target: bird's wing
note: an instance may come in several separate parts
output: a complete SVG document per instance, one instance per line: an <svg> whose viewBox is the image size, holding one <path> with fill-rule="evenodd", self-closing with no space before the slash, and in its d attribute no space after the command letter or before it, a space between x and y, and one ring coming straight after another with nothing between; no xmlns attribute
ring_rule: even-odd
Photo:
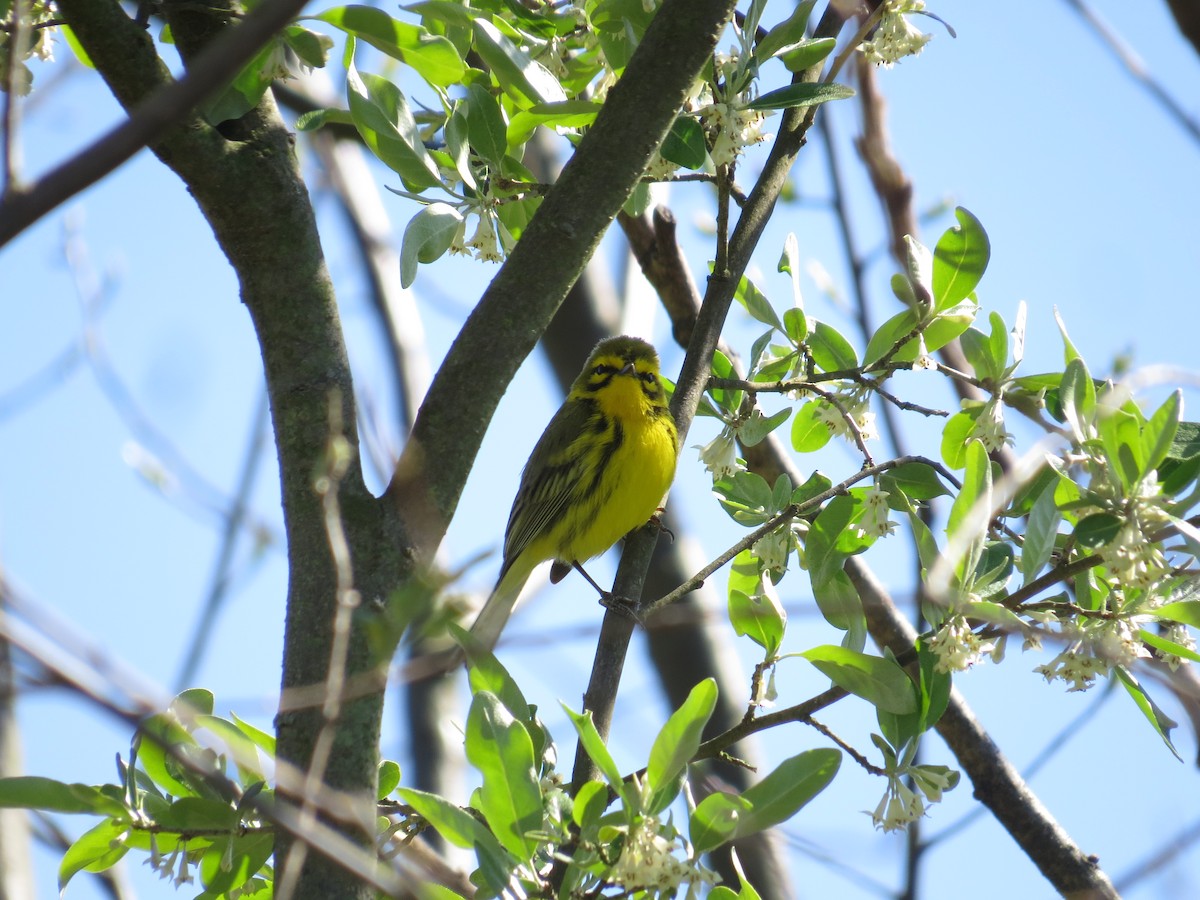
<svg viewBox="0 0 1200 900"><path fill-rule="evenodd" d="M584 474L585 459L571 448L587 428L592 414L588 403L579 401L565 403L554 416L531 454L525 467L506 530L504 554L505 570L535 541L550 533L563 516Z"/></svg>

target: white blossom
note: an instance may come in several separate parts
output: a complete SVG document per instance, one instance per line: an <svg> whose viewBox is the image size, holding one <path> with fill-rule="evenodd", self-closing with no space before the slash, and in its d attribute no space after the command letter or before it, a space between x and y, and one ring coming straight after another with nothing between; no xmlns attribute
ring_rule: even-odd
<svg viewBox="0 0 1200 900"><path fill-rule="evenodd" d="M724 478L737 472L741 467L738 460L736 450L736 433L732 426L726 425L714 439L704 446L694 445L700 451L699 456L701 462L712 475L714 480Z"/></svg>
<svg viewBox="0 0 1200 900"><path fill-rule="evenodd" d="M760 559L767 570L776 573L782 573L786 571L788 559L792 544L792 533L790 527L784 525L765 535L752 545L752 553Z"/></svg>
<svg viewBox="0 0 1200 900"><path fill-rule="evenodd" d="M983 639L972 630L964 616L956 614L947 618L929 642L929 648L937 658L935 670L941 672L964 671L979 662L986 656L994 653L996 649L995 643Z"/></svg>
<svg viewBox="0 0 1200 900"><path fill-rule="evenodd" d="M1179 623L1171 623L1165 630L1163 634L1164 638L1189 650L1196 651L1196 642L1186 625ZM1166 650L1155 650L1156 655L1174 672L1182 665L1189 661Z"/></svg>
<svg viewBox="0 0 1200 900"><path fill-rule="evenodd" d="M970 438L979 439L989 453L994 452L1011 443L1013 436L1006 431L1003 414L1003 405L1000 397L992 397L984 405L971 431Z"/></svg>
<svg viewBox="0 0 1200 900"><path fill-rule="evenodd" d="M896 62L906 57L919 54L932 35L923 33L912 25L906 16L911 13L924 11L925 7L923 0L887 0L880 22L870 41L863 41L860 48L870 62L888 69Z"/></svg>
<svg viewBox="0 0 1200 900"><path fill-rule="evenodd" d="M887 498L891 495L876 484L866 490L863 499L864 513L857 526L859 537L882 537L893 533L898 523L889 520L889 511Z"/></svg>

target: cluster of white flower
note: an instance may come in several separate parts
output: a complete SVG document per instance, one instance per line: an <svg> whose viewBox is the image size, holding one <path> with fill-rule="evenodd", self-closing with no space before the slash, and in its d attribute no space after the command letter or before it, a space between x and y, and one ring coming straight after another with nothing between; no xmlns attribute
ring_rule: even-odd
<svg viewBox="0 0 1200 900"><path fill-rule="evenodd" d="M760 559L765 570L777 574L781 574L786 571L790 552L795 542L792 524L786 524L765 535L752 545L751 552Z"/></svg>
<svg viewBox="0 0 1200 900"><path fill-rule="evenodd" d="M704 446L694 445L699 451L700 460L715 480L727 477L743 468L737 456L736 429L731 424L726 424L715 438Z"/></svg>
<svg viewBox="0 0 1200 900"><path fill-rule="evenodd" d="M675 844L661 834L658 820L651 816L643 816L626 830L625 842L619 858L606 875L606 880L630 891L641 889L656 889L662 892L674 891L683 883L712 882L713 876L702 868L674 856Z"/></svg>
<svg viewBox="0 0 1200 900"><path fill-rule="evenodd" d="M495 217L495 213L486 205L479 205L468 208L458 227L449 249L450 254L468 255L485 262L503 262L506 253L511 251L516 242L508 231ZM468 218L473 215L477 220L476 228L470 239L465 238Z"/></svg>
<svg viewBox="0 0 1200 900"><path fill-rule="evenodd" d="M981 441L988 452L994 452L1012 443L1013 435L1006 431L1003 412L1003 404L1001 396L992 396L983 406L971 432L970 437Z"/></svg>
<svg viewBox="0 0 1200 900"><path fill-rule="evenodd" d="M145 862L164 879L172 879L174 886L178 888L185 884L193 883L194 879L189 867L190 861L185 841L179 841L169 856L164 857L158 848L155 833L150 833L150 855Z"/></svg>
<svg viewBox="0 0 1200 900"><path fill-rule="evenodd" d="M872 487L868 488L863 498L864 512L856 527L860 537L882 537L892 534L897 527L897 523L889 520L889 508L887 502L890 493L881 489L877 482Z"/></svg>
<svg viewBox="0 0 1200 900"><path fill-rule="evenodd" d="M1097 676L1106 676L1112 666L1128 667L1138 659L1147 658L1151 655L1137 635L1137 623L1146 617L1085 620L1082 625L1064 626L1063 633L1074 633L1077 638L1049 663L1035 667L1034 671L1044 676L1047 681L1060 680L1070 683L1069 691L1082 691L1092 687Z"/></svg>
<svg viewBox="0 0 1200 900"><path fill-rule="evenodd" d="M929 649L937 658L935 671L952 673L966 670L990 655L995 659L997 644L982 638L974 632L964 616L954 613L946 619L928 643Z"/></svg>
<svg viewBox="0 0 1200 900"><path fill-rule="evenodd" d="M1151 533L1159 529L1166 520L1158 504L1137 498L1127 506L1127 518L1115 538L1100 550L1100 554L1116 580L1124 586L1151 590L1169 571L1169 565L1157 542L1152 538Z"/></svg>
<svg viewBox="0 0 1200 900"><path fill-rule="evenodd" d="M941 801L943 792L953 788L957 782L959 775L946 767L934 765L907 765L888 770L888 785L884 795L871 815L874 826L886 832L900 830L926 814L926 802L936 803ZM911 777L915 790L907 786L902 779Z"/></svg>
<svg viewBox="0 0 1200 900"><path fill-rule="evenodd" d="M1179 645L1188 650L1196 651L1196 642L1188 627L1180 623L1170 623L1162 634L1165 639ZM1156 655L1174 672L1179 666L1187 661L1179 656L1164 650L1155 650Z"/></svg>
<svg viewBox="0 0 1200 900"><path fill-rule="evenodd" d="M711 144L710 155L715 166L733 164L746 147L765 141L770 136L762 131L765 118L764 112L744 108L735 102L714 102L701 107L697 112L710 138Z"/></svg>
<svg viewBox="0 0 1200 900"><path fill-rule="evenodd" d="M869 408L866 394L857 390L836 396L841 409L833 403L823 399L814 401L817 405L817 418L828 430L831 436L841 436L853 442L854 438L847 417L852 421L854 427L863 441L878 439L879 435L877 428L875 415Z"/></svg>
<svg viewBox="0 0 1200 900"><path fill-rule="evenodd" d="M923 33L912 25L906 17L907 14L925 12L924 0L887 0L878 26L871 40L862 42L860 48L870 62L888 69L896 62L905 57L919 54L932 35Z"/></svg>

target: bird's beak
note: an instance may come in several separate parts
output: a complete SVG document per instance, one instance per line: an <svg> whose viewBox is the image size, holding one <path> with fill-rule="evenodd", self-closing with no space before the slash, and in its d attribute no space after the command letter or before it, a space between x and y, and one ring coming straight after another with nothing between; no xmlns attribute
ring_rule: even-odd
<svg viewBox="0 0 1200 900"><path fill-rule="evenodd" d="M632 376L636 375L636 369L633 362L627 362L627 364L620 370L618 374Z"/></svg>

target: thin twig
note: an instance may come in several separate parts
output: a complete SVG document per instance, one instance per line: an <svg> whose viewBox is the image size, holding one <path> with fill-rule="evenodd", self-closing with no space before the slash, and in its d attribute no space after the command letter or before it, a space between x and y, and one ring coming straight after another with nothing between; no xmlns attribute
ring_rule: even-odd
<svg viewBox="0 0 1200 900"><path fill-rule="evenodd" d="M1082 0L1064 0L1067 6L1073 9L1115 57L1133 79L1141 85L1168 114L1179 125L1196 141L1200 144L1200 124L1150 73L1147 66L1130 45L1126 43L1116 31L1110 27L1090 5Z"/></svg>
<svg viewBox="0 0 1200 900"><path fill-rule="evenodd" d="M804 716L799 721L812 727L831 740L850 756L866 771L877 776L887 776L886 770L872 764L866 757L824 725L810 716Z"/></svg>

